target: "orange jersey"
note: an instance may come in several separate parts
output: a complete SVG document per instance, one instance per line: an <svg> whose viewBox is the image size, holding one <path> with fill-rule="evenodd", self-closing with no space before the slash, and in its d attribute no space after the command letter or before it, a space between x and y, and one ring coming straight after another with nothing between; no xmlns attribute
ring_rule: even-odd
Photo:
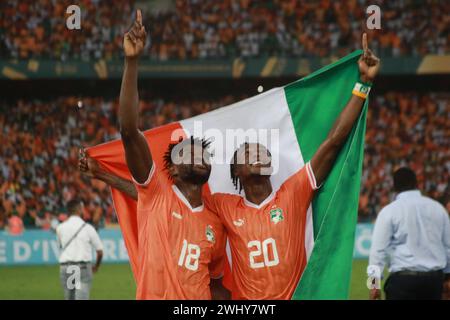
<svg viewBox="0 0 450 320"><path fill-rule="evenodd" d="M139 253L137 279L137 299L211 299L209 283L211 278L218 278L222 276L225 253L225 242L226 236L223 226L216 214L203 206L192 208L186 199L176 186L171 184L166 177L156 171L153 165L149 178L143 185L135 182L138 192L137 216L138 230L138 249Z"/></svg>
<svg viewBox="0 0 450 320"><path fill-rule="evenodd" d="M258 206L237 195L216 193L212 197L210 205L216 209L222 220L227 230L231 248L231 262L232 282L231 286L233 299L291 299L306 264L305 234L307 215L314 193L317 188L314 176L309 163L285 181L278 191L273 193L262 203Z"/></svg>

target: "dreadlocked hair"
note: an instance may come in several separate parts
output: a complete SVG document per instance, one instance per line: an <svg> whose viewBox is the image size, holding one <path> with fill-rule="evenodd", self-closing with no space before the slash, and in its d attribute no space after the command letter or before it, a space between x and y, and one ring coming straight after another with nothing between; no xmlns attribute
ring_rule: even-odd
<svg viewBox="0 0 450 320"><path fill-rule="evenodd" d="M243 147L247 148L248 144L249 146L248 142L244 142L240 147L236 149L233 155L233 158L230 164L230 175L234 186L237 191L238 189L238 191L240 194L243 188L242 184L238 176L235 175L235 167L237 163L237 155L239 150Z"/></svg>
<svg viewBox="0 0 450 320"><path fill-rule="evenodd" d="M172 164L173 166L172 158L172 154L173 150L177 145L190 143L191 146L197 144L202 146L202 152L206 149L208 153L212 156L208 149L211 143L211 140L203 138L201 139L192 137L184 139L180 137L177 143L173 143L169 144L167 149L163 157L164 166L164 170L168 173L170 179L172 179L172 177L169 170L171 166Z"/></svg>

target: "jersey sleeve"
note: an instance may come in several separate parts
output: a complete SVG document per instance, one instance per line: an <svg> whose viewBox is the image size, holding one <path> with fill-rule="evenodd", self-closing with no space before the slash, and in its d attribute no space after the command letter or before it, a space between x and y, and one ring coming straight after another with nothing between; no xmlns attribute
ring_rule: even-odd
<svg viewBox="0 0 450 320"><path fill-rule="evenodd" d="M282 186L288 193L293 195L298 203L300 199L302 203L309 204L312 200L314 193L321 186L317 186L316 180L310 162L309 162L296 173L289 178ZM301 197L301 199L297 198Z"/></svg>
<svg viewBox="0 0 450 320"><path fill-rule="evenodd" d="M133 184L134 184L139 194L140 191L156 189L158 185L159 180L156 173L156 167L155 163L153 163L147 178L145 182L141 183L137 182L133 176L132 177Z"/></svg>
<svg viewBox="0 0 450 320"><path fill-rule="evenodd" d="M169 214L169 210L160 210L173 200L170 196L170 186L167 180L161 171L157 169L155 163L154 163L145 182L142 184L133 179L133 182L136 187L138 195L137 208L137 216L138 228L146 225L146 221L155 214L158 214L160 218L167 222Z"/></svg>
<svg viewBox="0 0 450 320"><path fill-rule="evenodd" d="M167 195L167 183L165 182L161 172L157 168L154 162L148 176L148 177L144 183L138 183L133 177L132 179L138 193L138 199L142 200L138 202L138 211L143 210L148 210L148 207L142 207L143 205L147 206L153 202L160 200Z"/></svg>
<svg viewBox="0 0 450 320"><path fill-rule="evenodd" d="M214 279L218 279L223 277L226 258L226 234L225 229L222 224L218 223L216 229L216 241L213 247L211 262L209 265L209 269L210 277Z"/></svg>

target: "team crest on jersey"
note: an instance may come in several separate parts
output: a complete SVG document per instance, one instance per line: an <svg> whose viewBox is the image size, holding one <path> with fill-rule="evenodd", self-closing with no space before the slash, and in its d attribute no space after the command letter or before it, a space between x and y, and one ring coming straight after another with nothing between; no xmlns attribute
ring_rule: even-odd
<svg viewBox="0 0 450 320"><path fill-rule="evenodd" d="M209 242L214 243L215 243L215 235L213 230L211 226L209 224L206 228L206 237Z"/></svg>
<svg viewBox="0 0 450 320"><path fill-rule="evenodd" d="M283 214L283 210L280 208L275 208L270 210L270 217L271 221L275 224L284 220Z"/></svg>
<svg viewBox="0 0 450 320"><path fill-rule="evenodd" d="M234 220L233 223L235 226L239 227L243 226L245 222L244 219L240 218L241 219Z"/></svg>

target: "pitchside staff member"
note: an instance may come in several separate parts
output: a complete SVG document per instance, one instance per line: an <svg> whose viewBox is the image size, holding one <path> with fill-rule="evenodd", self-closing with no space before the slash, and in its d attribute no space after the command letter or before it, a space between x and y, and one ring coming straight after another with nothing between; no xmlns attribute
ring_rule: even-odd
<svg viewBox="0 0 450 320"><path fill-rule="evenodd" d="M441 299L443 291L444 277L448 288L450 281L450 224L448 214L442 205L436 201L422 195L417 188L417 181L415 173L410 168L400 168L394 174L394 188L398 194L395 201L382 209L376 221L371 248L368 271L369 275L374 266L378 266L382 274L386 258L390 257L389 269L390 275L384 287L387 300L428 299ZM380 299L380 289L370 289L370 299Z"/></svg>
<svg viewBox="0 0 450 320"><path fill-rule="evenodd" d="M70 216L68 220L59 225L56 230L57 238L60 248L60 255L59 259L60 265L60 279L64 292L64 296L66 300L88 300L92 282L93 273L97 272L103 256L103 246L98 234L92 225L88 224L81 218L82 214L82 203L78 200L70 200L67 206L68 212ZM95 267L91 265L93 247L96 251L96 262Z"/></svg>

